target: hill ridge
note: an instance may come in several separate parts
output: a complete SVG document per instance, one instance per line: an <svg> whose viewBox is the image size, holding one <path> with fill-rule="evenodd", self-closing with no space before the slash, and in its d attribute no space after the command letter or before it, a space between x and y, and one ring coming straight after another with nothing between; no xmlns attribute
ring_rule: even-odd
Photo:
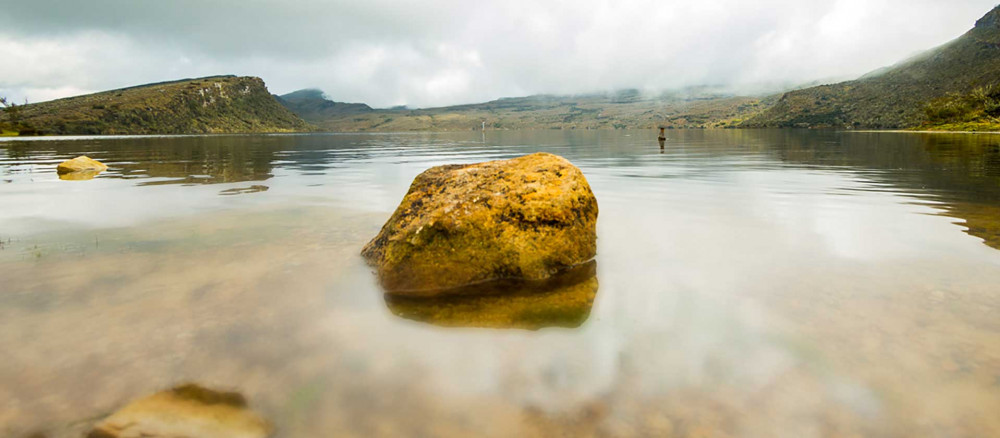
<svg viewBox="0 0 1000 438"><path fill-rule="evenodd" d="M297 132L312 130L313 127L280 105L267 90L264 80L251 76L217 75L198 78L167 81L122 88L26 105L20 108L19 131L24 132L55 135L162 134L244 133Z"/></svg>
<svg viewBox="0 0 1000 438"><path fill-rule="evenodd" d="M881 129L909 128L924 125L942 124L933 107L937 105L955 105L940 103L939 99L951 99L973 93L980 88L988 89L1000 85L1000 5L977 20L973 28L953 40L889 67L876 70L855 80L818 86L784 93L775 105L744 122L741 127L827 127ZM971 109L962 117L975 118L977 113Z"/></svg>

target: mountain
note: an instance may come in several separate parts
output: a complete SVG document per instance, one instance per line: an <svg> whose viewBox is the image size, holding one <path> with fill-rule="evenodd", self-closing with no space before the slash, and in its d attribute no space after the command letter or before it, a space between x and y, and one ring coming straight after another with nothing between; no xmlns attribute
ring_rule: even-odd
<svg viewBox="0 0 1000 438"><path fill-rule="evenodd" d="M742 127L823 127L888 129L924 126L930 128L951 129L968 123L989 127L1000 114L1000 11L1000 5L981 18L970 31L955 40L890 67L878 70L853 81L813 87L785 93L775 105L743 123Z"/></svg>
<svg viewBox="0 0 1000 438"><path fill-rule="evenodd" d="M263 81L256 77L215 76L150 84L26 105L21 108L20 132L61 135L116 134L179 134L293 132L312 130L311 126L278 103L268 91Z"/></svg>
<svg viewBox="0 0 1000 438"><path fill-rule="evenodd" d="M345 103L328 100L321 90L313 89L304 89L279 96L274 96L276 100L285 107L303 119L312 122L319 122L337 116L351 114L361 114L373 111L368 105L361 103Z"/></svg>
<svg viewBox="0 0 1000 438"><path fill-rule="evenodd" d="M665 93L647 95L635 90L567 96L545 95L498 99L490 102L423 109L396 107L388 109L374 109L362 104L345 104L327 100L319 90L304 90L280 97L280 101L293 111L324 130L346 132L371 131L402 131L431 130L448 131L481 129L484 122L489 129L605 129L666 127L671 128L696 128L729 126L742 118L760 111L770 101L757 97L736 96L706 87L700 87ZM330 108L325 111L303 110L304 102L311 108Z"/></svg>

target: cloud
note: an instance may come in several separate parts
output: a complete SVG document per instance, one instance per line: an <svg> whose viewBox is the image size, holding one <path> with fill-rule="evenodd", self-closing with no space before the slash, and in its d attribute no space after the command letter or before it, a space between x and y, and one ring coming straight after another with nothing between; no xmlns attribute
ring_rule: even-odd
<svg viewBox="0 0 1000 438"><path fill-rule="evenodd" d="M0 7L0 52L5 54L0 70L0 93L36 101L82 91L93 91L178 78L230 73L263 77L274 93L318 86L334 99L383 106L402 104L421 107L473 102L534 93L575 93L627 88L656 90L704 84L744 87L778 86L818 80L855 77L957 37L992 7L995 0L943 2L932 0L764 0L753 2L733 0L538 1L514 0L493 2L372 0L361 2L242 0L144 2L113 0L78 2L35 0Z"/></svg>

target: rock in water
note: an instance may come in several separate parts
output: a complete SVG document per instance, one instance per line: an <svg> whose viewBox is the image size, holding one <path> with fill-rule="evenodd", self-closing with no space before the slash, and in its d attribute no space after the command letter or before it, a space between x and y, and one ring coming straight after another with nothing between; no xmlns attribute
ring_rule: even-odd
<svg viewBox="0 0 1000 438"><path fill-rule="evenodd" d="M176 437L197 438L265 438L271 434L272 429L269 424L247 408L245 399L239 393L214 391L194 384L188 384L169 390L160 392L131 403L100 422L88 433L87 438L172 438Z"/></svg>
<svg viewBox="0 0 1000 438"><path fill-rule="evenodd" d="M57 167L57 173L64 174L73 172L92 171L100 172L105 170L109 167L101 163L86 156L80 156L73 159L62 162Z"/></svg>
<svg viewBox="0 0 1000 438"><path fill-rule="evenodd" d="M537 153L512 159L465 165L448 165L431 168L417 176L401 203L377 236L364 247L361 254L377 269L380 283L387 292L401 295L422 296L439 295L469 284L505 279L544 280L565 269L591 260L596 255L596 224L598 204L582 172L563 157L545 153Z"/></svg>

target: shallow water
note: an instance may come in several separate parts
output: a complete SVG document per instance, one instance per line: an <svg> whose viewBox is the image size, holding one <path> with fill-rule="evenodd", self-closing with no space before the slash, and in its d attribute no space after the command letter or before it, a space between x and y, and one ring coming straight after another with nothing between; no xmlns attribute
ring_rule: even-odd
<svg viewBox="0 0 1000 438"><path fill-rule="evenodd" d="M74 436L127 401L185 381L240 391L277 427L278 436L553 436L731 436L735 437L906 436L1000 437L1000 136L728 130L671 132L662 151L652 131L585 131L46 139L0 140L0 436ZM385 299L357 252L377 232L419 172L433 165L505 158L542 150L565 156L584 171L600 204L595 278L532 300L460 303L444 314ZM64 181L55 174L55 163L84 153L111 166L92 180ZM573 302L573 312L510 313L496 309L547 309Z"/></svg>

